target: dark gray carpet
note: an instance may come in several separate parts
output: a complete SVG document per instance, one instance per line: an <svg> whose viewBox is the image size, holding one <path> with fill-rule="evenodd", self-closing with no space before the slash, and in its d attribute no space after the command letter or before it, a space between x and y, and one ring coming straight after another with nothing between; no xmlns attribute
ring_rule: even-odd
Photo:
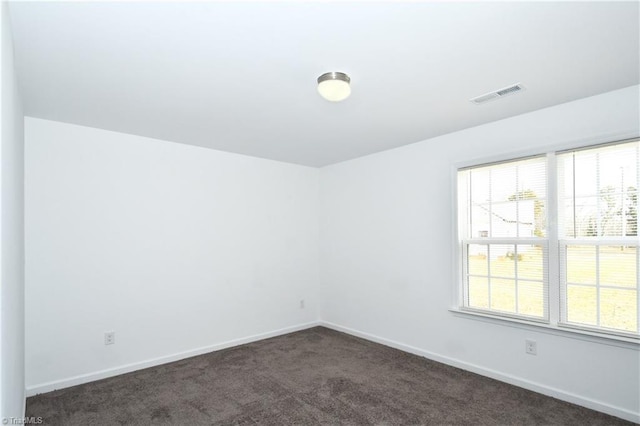
<svg viewBox="0 0 640 426"><path fill-rule="evenodd" d="M119 376L28 398L26 416L41 416L48 425L213 425L340 425L631 425L622 420L387 347L323 328L318 327Z"/></svg>

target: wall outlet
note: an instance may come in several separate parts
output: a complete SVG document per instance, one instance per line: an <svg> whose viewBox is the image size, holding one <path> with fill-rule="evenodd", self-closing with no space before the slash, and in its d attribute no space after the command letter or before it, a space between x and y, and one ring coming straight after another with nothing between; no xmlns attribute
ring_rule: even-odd
<svg viewBox="0 0 640 426"><path fill-rule="evenodd" d="M528 354L533 355L537 355L537 343L536 341L527 339L526 341L525 339L525 352Z"/></svg>
<svg viewBox="0 0 640 426"><path fill-rule="evenodd" d="M304 299L301 299L299 303L299 305L300 309L304 309L305 307L305 303Z"/></svg>
<svg viewBox="0 0 640 426"><path fill-rule="evenodd" d="M110 345L115 344L115 332L105 332L104 335L104 344L106 345Z"/></svg>

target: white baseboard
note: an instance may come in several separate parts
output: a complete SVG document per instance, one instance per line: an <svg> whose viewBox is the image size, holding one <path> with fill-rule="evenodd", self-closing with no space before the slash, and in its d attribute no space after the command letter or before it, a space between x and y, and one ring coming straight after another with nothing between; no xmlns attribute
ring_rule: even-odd
<svg viewBox="0 0 640 426"><path fill-rule="evenodd" d="M236 346L311 328L321 324L316 321L249 336L220 343L147 360L124 365L54 381L26 387L26 395L27 397L94 381L127 373L200 355Z"/></svg>
<svg viewBox="0 0 640 426"><path fill-rule="evenodd" d="M455 367L539 393L564 401L568 402L624 419L636 423L640 423L640 413L635 412L558 389L497 371L441 355L398 342L325 321L320 321L319 325L338 331L410 353L435 361Z"/></svg>
<svg viewBox="0 0 640 426"><path fill-rule="evenodd" d="M26 392L27 397L123 374L138 370L232 347L318 326L323 326L338 331L391 347L435 361L488 377L542 394L621 418L636 423L640 423L640 413L635 412L551 387L497 371L427 351L395 341L325 321L315 321L307 323L232 340L187 351L90 373L27 387Z"/></svg>

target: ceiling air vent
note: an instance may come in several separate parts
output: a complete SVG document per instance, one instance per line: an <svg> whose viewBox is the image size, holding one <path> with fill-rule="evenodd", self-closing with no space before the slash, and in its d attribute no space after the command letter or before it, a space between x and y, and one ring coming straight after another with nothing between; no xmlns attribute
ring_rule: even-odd
<svg viewBox="0 0 640 426"><path fill-rule="evenodd" d="M519 83L495 91L484 94L469 100L475 104L480 104L496 99L510 95L525 90L524 86Z"/></svg>

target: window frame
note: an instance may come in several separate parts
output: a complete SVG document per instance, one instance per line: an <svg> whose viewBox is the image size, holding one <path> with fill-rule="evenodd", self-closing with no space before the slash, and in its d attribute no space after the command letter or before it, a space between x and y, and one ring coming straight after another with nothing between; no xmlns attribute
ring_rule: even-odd
<svg viewBox="0 0 640 426"><path fill-rule="evenodd" d="M468 287L465 283L468 276L467 250L469 245L475 244L480 245L514 245L514 250L519 245L543 245L543 259L548 259L549 253L548 235L544 237L525 237L521 236L509 237L476 237L462 238L461 233L470 234L470 224L469 220L470 206L467 202L465 214L457 210L456 215L458 227L458 243L461 247L462 261L461 259L462 271L460 289L461 297L459 305L461 310L475 312L520 320L547 323L549 319L549 303L543 303L543 317L528 316L517 312L512 313L490 309L486 309L464 306L468 293ZM486 163L482 163L465 167L458 168L456 172L456 187L458 191L463 187L468 188L469 181L465 184L460 182L459 177L461 172L470 171L477 168L498 166L518 162L525 162L531 160L542 160L545 168L545 191L548 191L548 173L546 169L548 165L548 159L546 154L535 154ZM549 285L549 279L548 262L543 262L543 276L541 282L543 286L543 300L548 301ZM526 279L522 280L517 276L517 262L515 266L516 270L514 276L516 296L516 311L517 309L517 295L520 281L530 281ZM459 209L458 197L460 193L456 193L456 209ZM545 228L548 228L549 219L547 215L545 219ZM468 200L470 195L465 189L464 197ZM489 275L488 280L502 278ZM544 197L547 204L548 192ZM504 276L502 279L511 279Z"/></svg>
<svg viewBox="0 0 640 426"><path fill-rule="evenodd" d="M629 333L613 330L604 330L563 322L562 317L563 290L561 278L561 242L567 241L560 238L558 230L558 178L557 155L572 150L585 150L612 145L623 144L640 140L640 135L634 132L585 140L577 140L545 146L535 149L506 152L495 156L456 162L452 164L451 172L453 192L452 203L454 218L452 222L454 241L453 248L454 286L452 294L452 305L448 311L466 318L571 337L619 346L640 349L640 334ZM536 244L547 243L547 258L545 266L548 284L545 294L548 298L546 306L547 314L545 319L525 318L521 316L497 313L464 306L466 269L465 252L465 243L479 239L463 238L462 232L466 230L466 224L461 224L458 172L465 169L528 159L526 158L545 156L547 166L546 198L547 206L547 234L545 238L536 240ZM637 289L640 300L640 285Z"/></svg>

